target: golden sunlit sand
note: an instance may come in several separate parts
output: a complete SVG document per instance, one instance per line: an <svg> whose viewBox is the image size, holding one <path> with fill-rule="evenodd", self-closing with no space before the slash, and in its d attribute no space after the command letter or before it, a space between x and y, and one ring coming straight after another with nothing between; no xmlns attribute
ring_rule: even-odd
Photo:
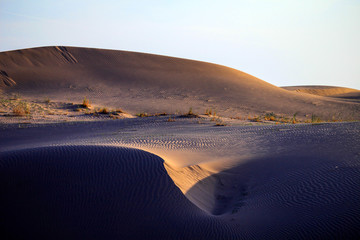
<svg viewBox="0 0 360 240"><path fill-rule="evenodd" d="M0 87L1 93L0 116L0 228L5 239L25 239L29 237L39 239L335 239L355 239L360 236L360 189L358 185L360 181L360 112L359 91L355 89L323 86L277 87L241 71L216 64L156 55L122 51L57 46L0 52Z"/></svg>

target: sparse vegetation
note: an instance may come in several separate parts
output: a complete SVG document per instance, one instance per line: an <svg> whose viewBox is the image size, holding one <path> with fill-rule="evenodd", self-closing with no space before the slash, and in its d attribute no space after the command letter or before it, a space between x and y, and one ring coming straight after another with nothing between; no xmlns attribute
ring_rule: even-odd
<svg viewBox="0 0 360 240"><path fill-rule="evenodd" d="M292 123L295 124L298 122L296 118L296 117L298 114L298 112L295 112L292 119Z"/></svg>
<svg viewBox="0 0 360 240"><path fill-rule="evenodd" d="M23 102L21 102L13 108L13 114L16 116L24 116L30 114L30 107L27 103Z"/></svg>
<svg viewBox="0 0 360 240"><path fill-rule="evenodd" d="M90 108L91 107L89 99L88 100L85 96L81 105L81 107L86 108Z"/></svg>
<svg viewBox="0 0 360 240"><path fill-rule="evenodd" d="M47 104L50 104L51 101L50 98L46 98L44 102Z"/></svg>
<svg viewBox="0 0 360 240"><path fill-rule="evenodd" d="M185 114L181 115L181 117L194 118L200 117L192 111L192 107L190 107L188 112Z"/></svg>
<svg viewBox="0 0 360 240"><path fill-rule="evenodd" d="M261 122L260 116L254 116L253 118L249 117L248 116L248 120L255 122Z"/></svg>
<svg viewBox="0 0 360 240"><path fill-rule="evenodd" d="M167 121L168 122L175 122L175 118L171 118L171 116L170 116Z"/></svg>
<svg viewBox="0 0 360 240"><path fill-rule="evenodd" d="M189 115L193 115L192 107L190 107L188 113L187 114Z"/></svg>
<svg viewBox="0 0 360 240"><path fill-rule="evenodd" d="M145 112L141 112L141 113L136 114L136 116L141 117L149 117L150 115L149 114Z"/></svg>
<svg viewBox="0 0 360 240"><path fill-rule="evenodd" d="M277 117L276 114L275 115L272 111L271 113L266 113L264 117L265 120L270 121L275 121Z"/></svg>
<svg viewBox="0 0 360 240"><path fill-rule="evenodd" d="M313 114L312 113L311 119L311 123L317 123L321 122L321 119L317 116Z"/></svg>
<svg viewBox="0 0 360 240"><path fill-rule="evenodd" d="M163 113L157 113L153 116L165 116L169 115L165 112L161 112Z"/></svg>
<svg viewBox="0 0 360 240"><path fill-rule="evenodd" d="M210 116L212 115L212 110L210 109L206 109L205 114L205 115Z"/></svg>
<svg viewBox="0 0 360 240"><path fill-rule="evenodd" d="M106 108L103 108L99 110L98 113L103 114L108 114L109 112L110 111Z"/></svg>

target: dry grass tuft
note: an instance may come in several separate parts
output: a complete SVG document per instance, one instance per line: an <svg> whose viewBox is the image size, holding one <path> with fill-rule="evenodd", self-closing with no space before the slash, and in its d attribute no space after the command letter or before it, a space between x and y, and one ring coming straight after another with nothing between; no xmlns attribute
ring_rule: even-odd
<svg viewBox="0 0 360 240"><path fill-rule="evenodd" d="M188 113L182 115L179 117L194 118L198 118L199 116L193 112L191 107L190 106Z"/></svg>
<svg viewBox="0 0 360 240"><path fill-rule="evenodd" d="M321 121L321 119L317 116L313 114L312 113L311 119L311 123L320 123Z"/></svg>
<svg viewBox="0 0 360 240"><path fill-rule="evenodd" d="M27 103L21 102L13 108L13 114L16 116L25 116L29 114L30 114L30 107Z"/></svg>
<svg viewBox="0 0 360 240"><path fill-rule="evenodd" d="M90 108L91 107L89 99L88 99L85 97L84 97L81 107L86 108Z"/></svg>
<svg viewBox="0 0 360 240"><path fill-rule="evenodd" d="M103 108L99 110L98 113L103 114L108 114L109 112L110 111L106 108Z"/></svg>
<svg viewBox="0 0 360 240"><path fill-rule="evenodd" d="M275 121L277 117L276 114L275 115L272 111L271 113L266 113L264 117L265 120L270 121Z"/></svg>
<svg viewBox="0 0 360 240"><path fill-rule="evenodd" d="M165 112L161 112L163 113L157 113L153 116L165 116L169 115Z"/></svg>
<svg viewBox="0 0 360 240"><path fill-rule="evenodd" d="M167 121L168 122L175 122L175 118L173 118L169 117Z"/></svg>
<svg viewBox="0 0 360 240"><path fill-rule="evenodd" d="M255 117L250 118L252 117L248 117L248 121L249 120L253 122L261 122L260 116L253 116Z"/></svg>
<svg viewBox="0 0 360 240"><path fill-rule="evenodd" d="M149 114L145 112L141 112L141 113L136 114L136 116L141 117L149 117L150 115Z"/></svg>

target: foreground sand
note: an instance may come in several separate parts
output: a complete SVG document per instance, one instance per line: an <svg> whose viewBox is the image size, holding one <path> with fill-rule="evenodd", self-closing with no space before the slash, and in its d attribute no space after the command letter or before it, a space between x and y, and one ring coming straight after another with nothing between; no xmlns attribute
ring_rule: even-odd
<svg viewBox="0 0 360 240"><path fill-rule="evenodd" d="M19 240L31 236L46 239L208 239L326 239L333 238L352 239L360 236L360 189L358 184L360 180L360 123L340 123L255 126L230 126L216 127L210 122L199 123L197 119L177 118L175 122L168 122L166 116L94 122L80 122L39 125L2 124L0 138L1 145L0 160L1 195L0 204L2 234Z"/></svg>

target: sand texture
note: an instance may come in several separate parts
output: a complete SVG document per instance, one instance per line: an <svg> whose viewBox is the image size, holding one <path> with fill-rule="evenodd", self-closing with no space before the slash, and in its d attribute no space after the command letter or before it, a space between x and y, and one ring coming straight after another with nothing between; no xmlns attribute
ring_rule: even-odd
<svg viewBox="0 0 360 240"><path fill-rule="evenodd" d="M69 47L42 47L0 53L0 239L360 239L360 112L359 91L347 88L314 86L280 88L240 71L211 63L133 52Z"/></svg>
<svg viewBox="0 0 360 240"><path fill-rule="evenodd" d="M120 108L132 114L143 112L153 113L160 112L174 113L187 111L191 106L195 112L203 113L207 109L212 109L220 115L228 117L259 115L268 112L273 112L279 115L292 116L297 113L298 118L305 118L314 114L325 120L333 119L352 120L358 120L360 116L359 102L346 101L342 98L331 98L282 89L241 71L223 66L209 63L163 56L123 51L68 47L45 47L5 52L0 52L0 61L1 79L0 88L5 96L18 94L23 98L43 100L47 98L53 101L81 102L86 95L94 104L114 108Z"/></svg>
<svg viewBox="0 0 360 240"><path fill-rule="evenodd" d="M1 195L0 205L2 233L17 239L33 236L40 238L62 239L67 238L106 239L265 239L318 239L341 238L350 239L360 236L360 189L358 184L360 180L360 125L356 123L332 123L311 125L251 126L216 127L209 123L200 124L191 119L179 119L175 122L167 122L165 117L144 118L84 123L68 123L26 126L19 129L17 125L2 126L0 139L1 145L0 161Z"/></svg>

